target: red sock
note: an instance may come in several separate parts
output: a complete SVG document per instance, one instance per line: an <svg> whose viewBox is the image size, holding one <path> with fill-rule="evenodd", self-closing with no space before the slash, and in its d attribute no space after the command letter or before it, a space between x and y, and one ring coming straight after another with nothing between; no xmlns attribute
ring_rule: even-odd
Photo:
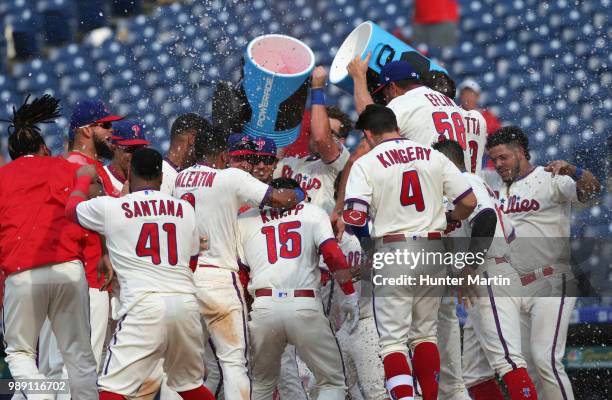
<svg viewBox="0 0 612 400"><path fill-rule="evenodd" d="M406 356L401 353L389 353L383 360L385 375L385 381L386 387L393 399L400 400L411 398L413 398L413 383L410 368Z"/></svg>
<svg viewBox="0 0 612 400"><path fill-rule="evenodd" d="M413 353L412 362L414 370L414 375L418 381L422 394L423 400L436 400L438 396L438 381L440 370L440 358L437 346L431 342L423 342L416 346Z"/></svg>
<svg viewBox="0 0 612 400"><path fill-rule="evenodd" d="M179 392L179 394L183 400L215 400L215 396L204 386L201 386L194 389L187 391Z"/></svg>
<svg viewBox="0 0 612 400"><path fill-rule="evenodd" d="M125 396L115 393L105 391L101 391L100 393L99 391L99 399L102 400L125 400Z"/></svg>
<svg viewBox="0 0 612 400"><path fill-rule="evenodd" d="M505 383L509 393L511 400L537 400L537 393L534 385L525 368L519 368L505 374L502 379Z"/></svg>
<svg viewBox="0 0 612 400"><path fill-rule="evenodd" d="M473 386L468 389L470 396L475 400L504 400L503 394L495 378L492 378Z"/></svg>

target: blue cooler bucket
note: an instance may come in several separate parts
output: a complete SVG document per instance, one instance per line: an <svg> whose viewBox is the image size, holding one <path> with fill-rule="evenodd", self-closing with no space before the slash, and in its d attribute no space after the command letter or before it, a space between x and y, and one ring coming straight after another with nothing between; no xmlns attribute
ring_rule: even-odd
<svg viewBox="0 0 612 400"><path fill-rule="evenodd" d="M371 50L372 55L369 65L369 70L367 74L368 86L371 93L379 84L378 78L382 67L389 62L397 60L404 60L409 62L419 74L432 70L447 71L436 63L424 56L415 49L381 28L371 21L366 21L355 28L343 42L335 56L331 66L329 76L330 82L347 92L353 93L353 81L346 69L347 65L359 54L363 60Z"/></svg>
<svg viewBox="0 0 612 400"><path fill-rule="evenodd" d="M287 146L295 141L299 135L303 114L305 109L309 86L309 78L315 64L314 55L312 51L306 44L292 37L276 34L271 34L258 37L251 41L247 47L245 59L244 74L242 85L252 111L251 118L243 127L244 133L272 138L279 147Z"/></svg>

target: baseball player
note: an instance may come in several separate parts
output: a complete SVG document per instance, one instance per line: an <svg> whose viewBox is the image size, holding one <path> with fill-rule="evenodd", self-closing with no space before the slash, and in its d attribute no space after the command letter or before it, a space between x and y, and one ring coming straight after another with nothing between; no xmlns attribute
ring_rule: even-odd
<svg viewBox="0 0 612 400"><path fill-rule="evenodd" d="M453 200L455 207L451 214L452 219L462 220L470 214L477 204L468 181L446 157L431 148L401 137L393 111L387 107L370 104L360 116L356 126L364 131L366 139L373 150L357 160L351 170L345 196L344 220L360 238L367 236L367 217L372 217L372 236L377 253L387 256L396 250L434 254L444 252L441 234L446 226L443 196ZM413 397L413 382L407 359L406 337L412 350L414 373L418 380L425 400L438 398L436 376L439 371L439 356L436 344L436 324L439 305L439 288L435 285L385 284L383 278L395 278L406 274L419 279L439 273L441 269L440 261L426 259L415 262L414 269L393 260L375 272L373 308L379 338L380 352L385 372L386 388L393 399L409 399Z"/></svg>
<svg viewBox="0 0 612 400"><path fill-rule="evenodd" d="M347 69L354 82L354 99L357 112L363 111L367 105L375 103L372 96L379 96L382 92L384 101L396 116L401 136L423 145L428 146L442 139L457 140L466 149L466 124L464 118L464 110L457 106L452 99L443 94L424 85L420 76L412 66L407 61L393 61L384 65L379 75L380 83L377 89L371 95L368 91L367 74L371 53L363 60L358 56L348 64ZM342 173L342 178L339 191L339 199L335 206L332 221L340 235L343 230L342 219L338 217L343 209L342 200L344 196L346 184L352 166L359 157L371 150L367 140L362 139L359 145L350 157Z"/></svg>
<svg viewBox="0 0 612 400"><path fill-rule="evenodd" d="M256 158L257 145L247 135L239 134L233 134L228 136L227 140L228 144L228 166L231 168L238 168L251 174ZM217 400L223 399L223 378L219 360L214 349L214 345L210 337L206 343L205 352L206 372L205 386L214 393ZM248 281L248 271L245 270L243 265L239 262L239 273L240 281L245 291ZM250 207L248 204L241 207L238 212L243 212ZM263 182L269 184L269 181Z"/></svg>
<svg viewBox="0 0 612 400"><path fill-rule="evenodd" d="M210 129L210 125L207 120L194 113L188 113L180 116L174 121L171 127L170 142L170 147L164 158L163 167L163 179L161 191L168 194L172 194L175 180L181 170L192 165L195 161L195 141L197 136Z"/></svg>
<svg viewBox="0 0 612 400"><path fill-rule="evenodd" d="M112 134L112 122L122 121L123 117L111 115L104 102L98 101L83 100L76 103L72 113L68 137L69 152L65 155L66 160L78 166L93 165L97 172L97 182L93 183L92 188L100 188L95 195L106 194L112 196L119 196L120 192L113 185L110 177L104 169L101 160L112 158L113 154L112 147L110 143ZM110 301L107 289L103 288L104 282L103 276L98 272L98 266L104 262L104 251L103 240L98 234L87 231L84 234L84 243L83 256L87 280L89 285L89 297L91 336L91 344L99 371L101 364L104 345L107 337L108 319L110 312ZM47 322L40 333L42 339L39 346L40 353L50 361L51 374L58 374L61 370L64 377L68 374L57 346L57 338L49 337L53 335ZM48 343L48 347L43 346Z"/></svg>
<svg viewBox="0 0 612 400"><path fill-rule="evenodd" d="M237 168L249 173L252 172L255 161L256 145L247 135L241 134L233 134L228 136L228 166L232 168Z"/></svg>
<svg viewBox="0 0 612 400"><path fill-rule="evenodd" d="M334 207L333 195L334 191L334 182L338 174L344 167L350 155L347 149L334 137L333 132L347 132L351 130L350 121L345 117L331 118L328 114L325 104L324 89L327 73L323 67L317 67L313 72L312 77L311 102L312 100L311 119L310 156L304 158L286 157L279 162L274 174L274 178L283 177L296 180L303 189L307 191L312 203L321 207L330 214Z"/></svg>
<svg viewBox="0 0 612 400"><path fill-rule="evenodd" d="M360 319L356 331L350 332L348 324L344 322L336 334L345 362L348 390L352 399L377 400L388 400L384 384L384 370L381 360L378 355L376 327L372 310L372 295L371 274L366 276L362 275L360 280L354 284L359 297ZM356 236L349 232L345 232L340 242L340 247L350 268L354 271L372 272L370 269L365 269L362 265L363 256L360 243ZM334 298L341 299L340 293L334 293ZM339 292L339 287L335 286L335 292Z"/></svg>
<svg viewBox="0 0 612 400"><path fill-rule="evenodd" d="M473 342L470 335L475 335L482 345L486 359L485 364L493 366L494 370L506 384L512 400L537 399L535 387L527 372L525 360L521 353L521 335L515 328L520 325L520 315L522 304L520 278L510 263L510 244L515 235L511 222L501 212L494 193L481 178L466 171L462 148L456 141L442 141L432 147L447 156L463 173L470 183L478 203L471 215L447 233L453 240L453 251L475 254L485 254L483 263L473 262L461 269L461 273L464 278L470 275L486 278L499 277L506 279L509 284L490 284L477 286L475 304L469 311L470 322L473 326L464 335L468 343ZM468 352L464 350L464 359L469 367L465 374L469 379L466 383L472 396L477 400L489 398L478 385L491 376L478 377L478 372L470 370L474 364L472 351L479 351L471 347Z"/></svg>
<svg viewBox="0 0 612 400"><path fill-rule="evenodd" d="M199 298L203 304L203 317L222 368L224 384L225 400L250 399L250 382L247 372L247 331L244 299L238 276L236 228L238 209L246 203L256 207L266 205L291 207L306 197L302 190L276 190L252 177L247 173L236 168L223 169L226 164L226 137L212 129L197 137L196 146L196 154L200 160L196 165L181 172L176 179L173 193L175 197L186 199L194 205L200 236L209 238L209 249L199 257L194 275Z"/></svg>
<svg viewBox="0 0 612 400"><path fill-rule="evenodd" d="M0 256L2 272L6 276L2 316L6 358L12 377L18 381L28 379L46 379L37 366L37 340L45 319L49 319L66 364L71 392L74 399L97 399L96 380L96 360L91 349L87 284L82 261L82 238L84 231L65 217L63 211L70 191L74 185L74 165L61 158L51 157L37 124L51 122L59 116L59 101L47 94L28 103L28 98L19 109L14 110L9 129L8 146L9 154L14 161L0 168ZM29 398L48 400L55 398L51 394L41 395L22 393Z"/></svg>
<svg viewBox="0 0 612 400"><path fill-rule="evenodd" d="M240 244L242 249L241 260L250 267L249 291L254 298L249 325L251 334L253 385L253 398L257 400L270 399L278 379L281 357L287 343L294 345L300 357L315 374L319 399L345 400L346 391L343 362L332 328L323 310L319 295L320 279L317 266L320 252L335 275L348 298L344 309L350 316L354 327L359 319L358 297L354 290L350 270L334 236L327 216L321 208L308 203L301 203L291 208L258 210L252 209L240 215L238 219ZM281 178L272 182L272 187L289 190L299 187L296 181L285 178Z"/></svg>
<svg viewBox="0 0 612 400"><path fill-rule="evenodd" d="M135 396L162 358L168 375L168 385L185 400L214 399L213 395L202 385L204 371L203 362L203 334L201 328L199 308L192 272L189 268L190 259L200 252L200 239L196 226L194 210L188 202L176 199L159 191L162 180L162 156L155 149L142 148L133 154L130 164L130 194L119 198L104 196L88 200L88 193L83 191L97 175L93 166L84 166L77 173L77 184L66 206L66 215L81 226L106 236L109 253L120 287L120 320L111 342L98 383L102 400L121 400L128 396Z"/></svg>
<svg viewBox="0 0 612 400"><path fill-rule="evenodd" d="M562 363L570 317L575 304L572 288L572 274L569 259L569 244L571 204L577 201L584 202L598 193L601 187L596 178L588 171L560 160L550 162L546 167L536 166L530 163L529 142L526 134L515 125L500 129L488 137L486 146L490 157L502 182L493 187L498 192L502 210L513 223L517 236L512 248L512 261L520 276L524 294L528 298L527 311L521 317L522 350L537 388L543 399L574 399L572 388Z"/></svg>
<svg viewBox="0 0 612 400"><path fill-rule="evenodd" d="M463 379L463 374L461 368L461 340L459 323L456 313L456 305L451 297L445 297L442 301L440 307L437 334L439 343L446 343L440 350L441 367L439 385L439 392L440 400L465 400L469 399ZM486 139L486 123L482 115L477 111L463 111L466 140L466 145L463 149L464 159L464 165L469 166L470 172L475 173L480 172ZM434 90L452 99L456 94L455 83L446 73L439 71L429 71L421 75L421 79L424 84Z"/></svg>
<svg viewBox="0 0 612 400"><path fill-rule="evenodd" d="M104 167L111 181L115 191L121 192L125 183L128 179L129 166L132 154L139 148L150 145L150 143L145 136L144 127L136 121L131 121L123 120L113 124L113 128L112 141L114 145L113 159L110 164Z"/></svg>
<svg viewBox="0 0 612 400"><path fill-rule="evenodd" d="M484 151L488 129L486 119L480 111L474 109L470 110L462 109L465 132L465 147L462 147L464 151L465 164L469 172L479 174L482 169ZM455 82L448 75L441 71L429 71L421 76L423 83L431 89L443 94L450 99L454 98L456 93Z"/></svg>

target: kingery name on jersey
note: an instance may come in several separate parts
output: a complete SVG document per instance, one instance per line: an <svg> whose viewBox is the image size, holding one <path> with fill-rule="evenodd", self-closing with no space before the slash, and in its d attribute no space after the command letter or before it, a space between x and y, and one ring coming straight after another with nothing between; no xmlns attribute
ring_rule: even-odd
<svg viewBox="0 0 612 400"><path fill-rule="evenodd" d="M292 208L279 210L280 209L270 209L259 212L263 223L265 223L278 219L294 215L298 215L300 211L304 208L304 204L299 204Z"/></svg>
<svg viewBox="0 0 612 400"><path fill-rule="evenodd" d="M410 146L403 149L396 149L388 150L376 155L381 164L386 168L396 164L404 164L412 162L416 160L429 160L430 158L431 149L420 147L414 147Z"/></svg>
<svg viewBox="0 0 612 400"><path fill-rule="evenodd" d="M122 203L121 207L124 211L125 218L131 218L166 215L173 216L179 218L183 218L183 210L182 205L179 201L176 205L174 200L161 200L154 199L150 200L134 201L132 204L126 202Z"/></svg>

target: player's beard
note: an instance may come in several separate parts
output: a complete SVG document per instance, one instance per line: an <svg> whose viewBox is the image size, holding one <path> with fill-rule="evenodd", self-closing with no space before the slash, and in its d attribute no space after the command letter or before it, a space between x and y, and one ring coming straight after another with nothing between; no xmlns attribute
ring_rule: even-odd
<svg viewBox="0 0 612 400"><path fill-rule="evenodd" d="M109 160L113 158L113 151L109 144L107 140L99 138L96 134L93 137L94 146L96 151L97 156L105 159L109 159Z"/></svg>
<svg viewBox="0 0 612 400"><path fill-rule="evenodd" d="M510 174L506 179L504 179L502 180L506 183L511 183L513 182L519 177L520 173L520 163L517 163L516 166L511 169Z"/></svg>

